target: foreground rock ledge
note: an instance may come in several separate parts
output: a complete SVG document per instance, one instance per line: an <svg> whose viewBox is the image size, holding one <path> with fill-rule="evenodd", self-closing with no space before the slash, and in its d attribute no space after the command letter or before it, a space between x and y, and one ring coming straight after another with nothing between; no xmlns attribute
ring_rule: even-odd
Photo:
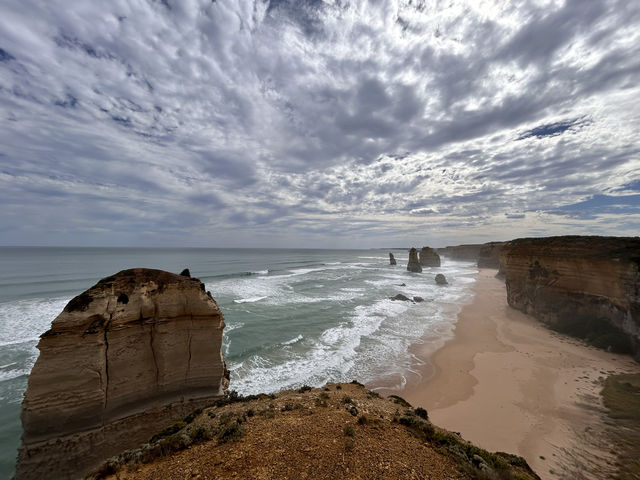
<svg viewBox="0 0 640 480"><path fill-rule="evenodd" d="M16 480L51 478L62 479L80 478L106 458L140 443L167 424L225 394L229 379L221 354L223 317L215 302L199 280L158 270L132 268L103 279L85 292L71 300L39 342L40 355L30 375L21 414L24 431L18 458Z"/></svg>
<svg viewBox="0 0 640 480"><path fill-rule="evenodd" d="M107 461L90 479L127 480L177 480L192 479L209 480L234 478L264 480L299 479L327 480L382 479L407 480L424 479L441 480L504 479L540 480L523 458L505 453L490 453L467 442L457 434L438 428L429 421L427 412L421 408L414 408L400 397L383 398L354 382L350 384L328 384L321 388L304 387L275 394L222 399L158 433L148 442Z"/></svg>

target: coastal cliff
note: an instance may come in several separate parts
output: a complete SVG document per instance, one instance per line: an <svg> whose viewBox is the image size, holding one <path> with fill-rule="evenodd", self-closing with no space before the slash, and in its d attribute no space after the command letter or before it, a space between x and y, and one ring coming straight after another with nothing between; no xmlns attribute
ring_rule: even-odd
<svg viewBox="0 0 640 480"><path fill-rule="evenodd" d="M561 331L579 336L602 348L633 353L636 359L640 359L640 238L563 236L559 237L517 239L507 243L503 248L500 257L500 272L505 275L508 305L531 315Z"/></svg>
<svg viewBox="0 0 640 480"><path fill-rule="evenodd" d="M476 261L479 268L499 268L499 259L501 250L506 242L489 242L482 244L466 244L455 246L449 246L437 249L439 254L454 260Z"/></svg>
<svg viewBox="0 0 640 480"><path fill-rule="evenodd" d="M500 256L502 249L507 242L489 242L482 245L477 256L477 264L478 268L484 268L499 269L500 261Z"/></svg>
<svg viewBox="0 0 640 480"><path fill-rule="evenodd" d="M131 269L103 279L88 290L71 300L42 336L38 346L40 354L29 378L21 415L24 431L18 457L16 480L51 478L62 479L79 478L106 458L138 444L169 423L225 394L229 379L221 354L223 317L215 302L198 279L150 269Z"/></svg>
<svg viewBox="0 0 640 480"><path fill-rule="evenodd" d="M455 260L464 260L477 261L479 253L483 245L481 244L464 244L462 245L452 246L448 246L441 248L436 249L437 253L441 255L449 258Z"/></svg>

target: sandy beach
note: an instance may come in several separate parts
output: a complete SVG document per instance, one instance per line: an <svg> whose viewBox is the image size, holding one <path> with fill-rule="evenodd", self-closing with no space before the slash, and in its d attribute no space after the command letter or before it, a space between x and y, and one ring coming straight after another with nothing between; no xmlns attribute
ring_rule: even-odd
<svg viewBox="0 0 640 480"><path fill-rule="evenodd" d="M574 478L609 478L612 456L605 432L607 425L600 397L602 382L607 375L617 372L640 372L640 366L629 357L608 353L551 331L531 317L507 306L504 282L495 278L496 270L481 269L477 277L474 301L462 308L452 338L434 354L417 346L416 355L426 360L423 380L404 391L403 396L414 405L426 408L434 424L460 433L462 437L492 451L505 451L523 456L543 479Z"/></svg>

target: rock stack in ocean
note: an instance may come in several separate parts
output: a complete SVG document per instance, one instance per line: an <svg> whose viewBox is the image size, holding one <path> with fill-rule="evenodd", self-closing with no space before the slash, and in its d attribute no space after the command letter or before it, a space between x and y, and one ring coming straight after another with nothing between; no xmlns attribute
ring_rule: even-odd
<svg viewBox="0 0 640 480"><path fill-rule="evenodd" d="M151 435L225 393L228 386L228 375L221 353L223 317L215 302L199 280L158 270L131 269L103 279L88 290L71 300L39 342L40 355L30 375L21 414L24 431L17 464L16 480L52 478L61 479L80 478L106 458L146 441Z"/></svg>
<svg viewBox="0 0 640 480"><path fill-rule="evenodd" d="M506 242L489 242L482 245L479 251L477 259L477 264L478 268L486 268L497 269L499 268L501 251Z"/></svg>
<svg viewBox="0 0 640 480"><path fill-rule="evenodd" d="M446 277L442 274L440 273L435 276L435 280L436 284L440 285L444 285L448 284Z"/></svg>
<svg viewBox="0 0 640 480"><path fill-rule="evenodd" d="M409 252L409 257L408 261L407 270L411 272L422 272L422 267L418 258L418 254L416 248L411 248Z"/></svg>
<svg viewBox="0 0 640 480"><path fill-rule="evenodd" d="M392 252L389 253L390 265L396 265L397 263Z"/></svg>
<svg viewBox="0 0 640 480"><path fill-rule="evenodd" d="M621 339L627 342L637 358L640 359L640 238L563 236L559 237L517 239L507 243L502 249L500 257L500 270L505 276L508 305L530 314L562 331L580 336L603 348L614 348Z"/></svg>
<svg viewBox="0 0 640 480"><path fill-rule="evenodd" d="M433 249L429 247L422 247L419 255L419 259L421 266L426 267L440 267L441 263L440 257L437 252Z"/></svg>

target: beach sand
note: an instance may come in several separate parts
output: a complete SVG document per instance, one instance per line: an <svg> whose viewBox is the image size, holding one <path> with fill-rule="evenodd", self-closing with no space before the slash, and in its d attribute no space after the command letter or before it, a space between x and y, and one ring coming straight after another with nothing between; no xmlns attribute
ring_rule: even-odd
<svg viewBox="0 0 640 480"><path fill-rule="evenodd" d="M402 394L412 405L426 408L433 423L461 434L465 438L490 451L504 451L521 455L543 479L574 478L610 478L614 456L606 432L607 426L600 395L603 381L609 374L619 372L640 372L640 366L629 357L608 353L551 331L533 318L507 306L505 283L495 278L496 270L481 269L477 277L474 301L463 307L455 327L453 338L433 354L417 344L414 354L426 361L423 379L415 385L409 385Z"/></svg>

